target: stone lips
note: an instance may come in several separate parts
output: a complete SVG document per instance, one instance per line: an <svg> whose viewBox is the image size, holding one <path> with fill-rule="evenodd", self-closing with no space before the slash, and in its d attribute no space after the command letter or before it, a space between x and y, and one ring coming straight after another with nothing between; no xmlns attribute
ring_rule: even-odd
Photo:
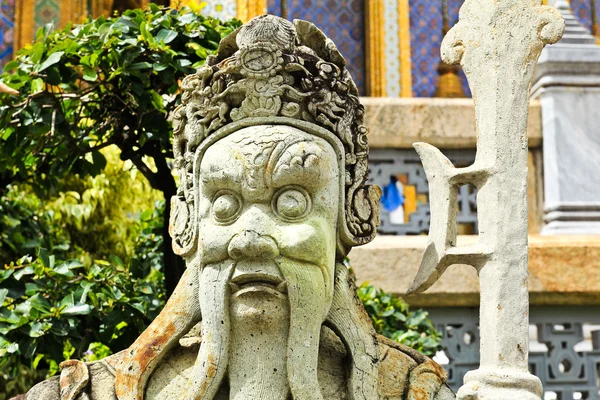
<svg viewBox="0 0 600 400"><path fill-rule="evenodd" d="M211 142L213 137L224 137L225 131L232 132L229 125L259 125L276 124L297 125L293 122L303 122L303 129L329 133L331 143L342 154L341 169L345 172L342 183L343 209L339 242L340 253L346 254L351 247L367 243L374 238L379 220L378 203L380 195L379 189L365 184L368 172L367 160L368 148L366 127L362 125L364 110L358 99L357 89L345 67L344 59L330 39L311 23L297 20L293 23L268 14L254 19L221 41L217 55L209 57L206 65L200 68L196 74L186 77L181 85L184 92L182 104L174 114L174 145L175 165L181 181L177 196L173 198L172 234L175 252L188 258L194 254L197 232L193 222L197 220L194 198L194 165L199 165L201 160L198 151L206 141Z"/></svg>

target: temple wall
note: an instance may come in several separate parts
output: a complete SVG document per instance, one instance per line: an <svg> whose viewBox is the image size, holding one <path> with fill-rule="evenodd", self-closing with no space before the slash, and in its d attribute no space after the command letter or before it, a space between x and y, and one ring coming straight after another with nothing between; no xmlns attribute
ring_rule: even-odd
<svg viewBox="0 0 600 400"><path fill-rule="evenodd" d="M380 97L434 97L439 80L438 69L440 44L443 37L443 15L440 0L380 0L368 2L363 0L333 1L317 0L172 0L172 6L188 5L194 7L202 6L205 13L222 19L239 18L244 22L257 15L267 12L290 19L297 18L306 19L316 23L338 46L347 59L352 74L362 95ZM149 0L34 0L27 1L2 0L0 7L0 67L11 59L15 51L33 40L37 29L49 22L61 27L70 22L79 22L88 15L95 17L109 14L115 5L122 7L145 6ZM600 15L600 7L592 7L592 0L571 0L571 6L574 13L585 26L600 36L597 20ZM450 27L456 23L463 0L448 0L448 20ZM466 96L470 96L470 91L463 73L459 71L460 85Z"/></svg>

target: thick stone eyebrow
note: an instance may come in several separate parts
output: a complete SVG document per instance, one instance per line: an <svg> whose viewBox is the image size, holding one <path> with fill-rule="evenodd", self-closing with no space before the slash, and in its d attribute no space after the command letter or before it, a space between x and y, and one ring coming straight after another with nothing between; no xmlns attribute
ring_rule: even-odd
<svg viewBox="0 0 600 400"><path fill-rule="evenodd" d="M202 161L200 169L200 179L203 184L204 185L211 188L220 188L235 189L239 190L242 184L243 178L243 168L239 165L239 161L237 162L230 160L229 157L224 156L221 162L214 157L206 158Z"/></svg>
<svg viewBox="0 0 600 400"><path fill-rule="evenodd" d="M308 141L294 144L283 151L276 160L272 176L272 184L276 187L293 184L307 187L318 188L324 185L330 184L328 177L331 176L330 164L324 160L329 153L323 149L316 143L312 141Z"/></svg>

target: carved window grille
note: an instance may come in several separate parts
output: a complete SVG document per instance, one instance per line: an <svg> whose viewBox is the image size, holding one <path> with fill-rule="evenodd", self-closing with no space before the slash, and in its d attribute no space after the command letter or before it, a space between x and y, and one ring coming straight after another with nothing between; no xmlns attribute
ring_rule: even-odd
<svg viewBox="0 0 600 400"><path fill-rule="evenodd" d="M381 216L381 222L378 232L382 234L403 235L416 235L428 233L430 221L429 194L429 189L425 173L418 154L413 149L371 149L369 156L369 183L378 185L383 188L390 183L392 177L398 179L404 188L404 213L405 223L392 223L389 213L382 204L380 208ZM457 218L460 234L477 234L476 190L471 184L460 187L459 194L459 212ZM475 150L447 150L443 153L458 167L468 166L474 162L475 156Z"/></svg>
<svg viewBox="0 0 600 400"><path fill-rule="evenodd" d="M544 389L543 400L600 400L600 314L597 308L591 307L531 307L530 312L530 352L529 357L530 371L541 379ZM449 374L449 384L455 392L462 384L464 375L470 370L478 369L479 363L478 309L430 309L430 315L438 330L442 333L444 350L435 357L442 364Z"/></svg>

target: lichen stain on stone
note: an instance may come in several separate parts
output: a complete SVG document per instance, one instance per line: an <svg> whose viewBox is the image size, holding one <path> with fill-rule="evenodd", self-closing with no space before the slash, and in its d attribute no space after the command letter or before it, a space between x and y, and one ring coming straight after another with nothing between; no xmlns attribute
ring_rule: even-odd
<svg viewBox="0 0 600 400"><path fill-rule="evenodd" d="M207 359L208 367L206 373L208 377L212 378L216 376L217 369L216 366L216 359L214 354L213 353L209 353Z"/></svg>
<svg viewBox="0 0 600 400"><path fill-rule="evenodd" d="M411 398L415 400L426 400L430 399L430 397L428 393L422 388L418 387L413 387L410 392L409 394L409 398Z"/></svg>

